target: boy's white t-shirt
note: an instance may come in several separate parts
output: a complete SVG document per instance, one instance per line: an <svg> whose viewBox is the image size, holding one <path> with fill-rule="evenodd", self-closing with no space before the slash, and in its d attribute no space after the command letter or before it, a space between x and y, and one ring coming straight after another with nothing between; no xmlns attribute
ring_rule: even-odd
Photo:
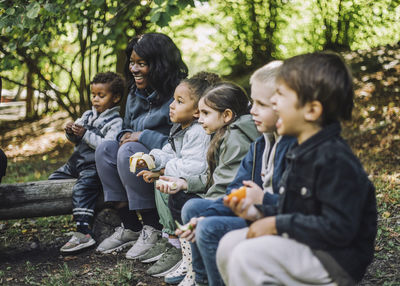
<svg viewBox="0 0 400 286"><path fill-rule="evenodd" d="M263 187L264 193L268 193L273 194L273 189L272 182L274 166L274 161L276 146L280 140L282 136L278 136L274 133L263 133L265 140L265 147L262 158L261 176L263 183Z"/></svg>

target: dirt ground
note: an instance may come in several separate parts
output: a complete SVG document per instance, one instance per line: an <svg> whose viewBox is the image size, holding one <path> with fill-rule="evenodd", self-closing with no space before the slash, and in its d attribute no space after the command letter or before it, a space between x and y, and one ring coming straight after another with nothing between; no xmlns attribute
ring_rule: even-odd
<svg viewBox="0 0 400 286"><path fill-rule="evenodd" d="M399 106L400 98L400 45L392 47L384 47L367 51L349 53L344 56L351 63L353 70L360 71L355 74L356 92L356 108L352 123L345 124L343 134L359 157L377 188L378 206L380 211L378 220L379 228L375 250L375 258L363 280L359 285L400 285L400 215L400 176L398 168L400 164L400 110ZM69 238L68 232L73 228L71 216L0 221L0 285L165 285L163 279L153 278L145 274L148 265L126 260L123 253L104 255L98 254L92 249L82 253L68 256L60 255L59 249ZM39 180L44 178L66 160L74 147L66 142L62 128L68 119L64 113L57 113L33 122L15 122L0 125L0 137L1 147L10 159L10 174L23 173L31 180ZM34 160L38 165L31 164Z"/></svg>

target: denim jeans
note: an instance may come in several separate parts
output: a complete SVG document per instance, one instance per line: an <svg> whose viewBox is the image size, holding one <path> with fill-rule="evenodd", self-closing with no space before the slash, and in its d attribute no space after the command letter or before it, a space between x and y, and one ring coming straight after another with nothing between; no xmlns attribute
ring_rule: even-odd
<svg viewBox="0 0 400 286"><path fill-rule="evenodd" d="M211 286L225 285L218 271L216 263L216 253L219 241L229 231L242 228L247 227L247 223L244 219L234 216L212 216L205 218L198 223L196 227L196 242L191 244L193 269L196 274L195 279L197 283L207 283ZM184 206L182 212L182 217L183 223L189 222L191 218L196 217L207 208L213 201L205 199L190 199Z"/></svg>

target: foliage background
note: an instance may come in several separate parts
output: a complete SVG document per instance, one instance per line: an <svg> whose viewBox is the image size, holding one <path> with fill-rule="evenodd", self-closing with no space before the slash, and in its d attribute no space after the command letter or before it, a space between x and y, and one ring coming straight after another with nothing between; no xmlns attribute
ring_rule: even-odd
<svg viewBox="0 0 400 286"><path fill-rule="evenodd" d="M88 0L84 1L76 0L67 1L57 0L0 0L0 76L3 80L3 87L9 89L27 88L27 117L31 118L60 109L67 111L74 119L90 106L90 81L97 72L110 70L122 73L125 59L124 50L129 39L136 35L152 31L162 32L170 35L181 49L192 74L202 70L214 71L232 79L240 79L247 85L246 75L272 59L283 59L300 53L327 49L343 51L373 48L379 45L392 44L400 41L400 0L305 0L212 0L208 1L176 0Z"/></svg>

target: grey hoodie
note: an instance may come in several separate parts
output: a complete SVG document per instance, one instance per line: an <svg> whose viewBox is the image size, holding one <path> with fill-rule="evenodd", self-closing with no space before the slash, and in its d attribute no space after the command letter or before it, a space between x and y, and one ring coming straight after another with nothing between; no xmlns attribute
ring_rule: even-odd
<svg viewBox="0 0 400 286"><path fill-rule="evenodd" d="M151 150L150 155L153 155L156 167L155 172L165 167L165 176L179 177L204 174L207 169L206 154L208 149L210 138L199 123L195 122L193 124L185 129L179 131L180 124L174 125L171 130L171 134L169 138L169 143L165 145L162 149L155 149Z"/></svg>

